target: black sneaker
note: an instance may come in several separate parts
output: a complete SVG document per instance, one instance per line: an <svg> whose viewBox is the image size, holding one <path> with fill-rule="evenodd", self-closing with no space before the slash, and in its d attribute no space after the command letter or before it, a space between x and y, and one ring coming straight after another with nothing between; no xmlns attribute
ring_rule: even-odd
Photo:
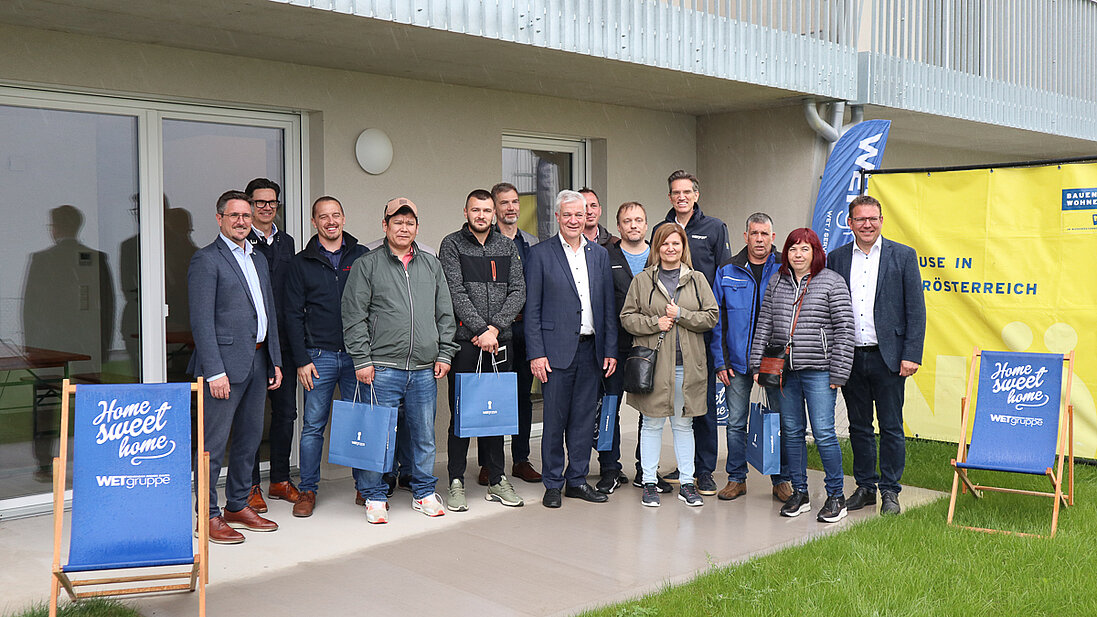
<svg viewBox="0 0 1097 617"><path fill-rule="evenodd" d="M391 498L395 492L397 481L396 475L391 473L387 473L382 476L382 480L387 484L386 493L386 497Z"/></svg>
<svg viewBox="0 0 1097 617"><path fill-rule="evenodd" d="M846 504L847 510L852 511L859 510L867 506L875 505L877 502L876 497L876 493L864 487L859 486L847 501Z"/></svg>
<svg viewBox="0 0 1097 617"><path fill-rule="evenodd" d="M789 499L780 509L779 514L785 517L795 517L805 512L810 511L811 507L809 497L806 492L795 491Z"/></svg>
<svg viewBox="0 0 1097 617"><path fill-rule="evenodd" d="M901 511L898 499L898 493L891 491L881 491L882 504L881 505L881 515L898 515Z"/></svg>
<svg viewBox="0 0 1097 617"><path fill-rule="evenodd" d="M671 472L662 476L663 479L671 483L675 484L679 484L679 471L680 470L676 469Z"/></svg>
<svg viewBox="0 0 1097 617"><path fill-rule="evenodd" d="M679 490L678 499L683 501L689 506L694 507L703 506L704 502L695 485L686 483L688 484L682 484Z"/></svg>
<svg viewBox="0 0 1097 617"><path fill-rule="evenodd" d="M658 493L667 494L672 493L674 489L662 476L657 475L656 485ZM642 473L639 469L632 483L632 485L638 488L644 488Z"/></svg>
<svg viewBox="0 0 1097 617"><path fill-rule="evenodd" d="M718 488L711 473L703 473L698 475L696 482L696 490L702 495L710 496L712 495L716 495Z"/></svg>
<svg viewBox="0 0 1097 617"><path fill-rule="evenodd" d="M842 495L828 496L824 505L817 515L818 522L835 523L847 516L847 509L845 500Z"/></svg>
<svg viewBox="0 0 1097 617"><path fill-rule="evenodd" d="M660 499L656 484L650 483L643 485L642 505L650 507L656 507L660 506Z"/></svg>
<svg viewBox="0 0 1097 617"><path fill-rule="evenodd" d="M613 493L621 484L620 478L622 474L617 471L605 471L600 474L600 478L595 487L597 491L608 495Z"/></svg>

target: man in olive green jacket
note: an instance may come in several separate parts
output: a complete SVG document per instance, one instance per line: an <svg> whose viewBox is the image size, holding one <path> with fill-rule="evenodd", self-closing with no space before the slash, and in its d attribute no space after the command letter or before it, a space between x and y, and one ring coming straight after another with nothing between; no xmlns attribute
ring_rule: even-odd
<svg viewBox="0 0 1097 617"><path fill-rule="evenodd" d="M414 508L431 517L444 515L441 500L434 490L438 478L432 475L435 458L434 423L437 393L435 381L448 373L457 346L454 342L456 327L448 285L438 258L422 251L414 242L418 229L417 206L406 198L396 198L386 205L383 227L386 237L382 246L355 261L348 278L342 299L342 317L346 350L353 360L358 381L368 386L358 399L393 407L403 406L403 428L407 431L411 462L410 479ZM387 487L380 472L355 469L354 475L358 492L366 502L368 522L387 523Z"/></svg>

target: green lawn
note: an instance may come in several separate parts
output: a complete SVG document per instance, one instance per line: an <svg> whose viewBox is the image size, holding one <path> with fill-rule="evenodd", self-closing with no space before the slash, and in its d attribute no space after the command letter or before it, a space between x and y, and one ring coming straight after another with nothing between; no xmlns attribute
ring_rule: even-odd
<svg viewBox="0 0 1097 617"><path fill-rule="evenodd" d="M75 603L62 604L58 612L59 617L141 617L140 613L127 605L117 601L104 599L90 599ZM48 606L45 602L23 612L11 614L11 617L46 617L48 613Z"/></svg>
<svg viewBox="0 0 1097 617"><path fill-rule="evenodd" d="M972 532L946 526L947 497L892 518L875 518L852 526L849 530L734 566L713 568L690 583L625 603L585 613L592 616L699 615L839 615L982 616L1011 617L1015 615L1097 616L1097 549L1092 535L1097 526L1097 467L1076 465L1076 506L1061 511L1059 529L1054 540ZM1050 527L1050 499L989 493L979 502L965 494L957 507L957 523L1046 534ZM947 461L956 455L956 445L909 439L904 483L945 491L951 489L952 473ZM974 476L977 482L1043 489L1050 484L1045 479L986 473ZM843 444L848 474L849 442Z"/></svg>

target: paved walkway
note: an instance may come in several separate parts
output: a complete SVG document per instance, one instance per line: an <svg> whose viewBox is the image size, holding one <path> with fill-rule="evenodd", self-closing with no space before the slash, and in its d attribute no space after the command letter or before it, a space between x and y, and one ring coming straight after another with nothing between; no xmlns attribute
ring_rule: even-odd
<svg viewBox="0 0 1097 617"><path fill-rule="evenodd" d="M686 581L711 566L732 563L844 529L877 513L861 510L834 526L815 522L814 512L794 519L780 518L766 478L751 471L748 494L728 503L709 496L704 507L692 508L666 494L661 508L645 508L639 504L640 490L629 485L617 490L606 504L591 504L567 498L559 511L541 507L542 486L515 481L517 490L528 501L524 508L508 508L484 501L485 488L475 485L475 467L470 463L469 511L431 519L411 510L409 492L395 493L388 525L372 526L365 522L364 509L354 505L351 479L324 482L319 493L316 513L309 519L293 519L289 503L273 501L268 516L282 525L277 533L247 533L247 542L236 546L210 545L209 615L258 614L268 617L307 615L398 614L411 609L441 610L448 615L561 615L655 591L665 584ZM0 522L0 554L5 555L0 581L6 595L0 602L0 615L47 598L51 542L51 517L45 516ZM182 615L194 610L196 597L188 593L134 600L145 615ZM636 444L635 412L623 410L623 452L631 453ZM908 489L901 494L905 509L931 500L938 495L930 490ZM809 472L813 509L817 510L823 503L821 472ZM668 430L662 455L663 469L674 468ZM852 478L846 478L846 495L854 490ZM626 472L631 472L631 454L626 454ZM444 461L439 461L436 473L444 474ZM716 473L721 487L727 477Z"/></svg>

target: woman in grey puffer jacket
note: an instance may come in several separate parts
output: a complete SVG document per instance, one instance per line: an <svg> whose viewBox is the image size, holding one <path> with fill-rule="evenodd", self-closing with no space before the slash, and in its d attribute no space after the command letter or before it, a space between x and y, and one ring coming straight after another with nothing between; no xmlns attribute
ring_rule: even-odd
<svg viewBox="0 0 1097 617"><path fill-rule="evenodd" d="M826 254L817 236L811 229L801 228L791 232L785 242L779 274L770 280L761 308L751 349L751 365L756 381L763 351L768 345L784 347L792 341L780 399L783 456L787 462L794 494L781 508L780 516L794 517L811 509L807 488L806 463L806 420L810 420L813 436L824 467L827 499L816 519L821 522L837 522L847 515L843 491L842 456L834 428L834 415L837 387L845 385L851 371L853 354L853 318L850 293L842 276L825 268Z"/></svg>

